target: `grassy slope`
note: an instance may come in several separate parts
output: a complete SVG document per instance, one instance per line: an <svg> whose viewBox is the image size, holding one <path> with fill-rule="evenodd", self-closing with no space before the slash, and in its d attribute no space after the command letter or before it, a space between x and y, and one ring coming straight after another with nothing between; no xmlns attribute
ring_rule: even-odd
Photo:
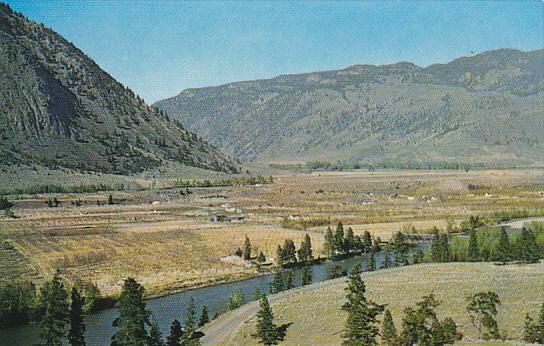
<svg viewBox="0 0 544 346"><path fill-rule="evenodd" d="M525 314L529 312L535 316L539 304L544 301L544 264L499 266L487 263L449 263L447 264L427 264L386 270L362 274L367 286L369 297L380 303L388 304L392 311L397 328L400 327L400 319L404 308L411 305L423 295L433 292L442 303L438 310L440 319L450 315L459 325L466 338L476 338L476 333L465 311L467 295L486 290L496 291L503 302L498 315L500 328L507 331L510 337L516 339L520 338ZM285 345L296 345L339 344L346 316L340 309L345 297L345 279L338 279L301 289L272 304L277 323L294 323L288 330ZM248 317L250 321L237 330L234 338L236 345L252 345L257 343L249 336L254 330L254 319Z"/></svg>

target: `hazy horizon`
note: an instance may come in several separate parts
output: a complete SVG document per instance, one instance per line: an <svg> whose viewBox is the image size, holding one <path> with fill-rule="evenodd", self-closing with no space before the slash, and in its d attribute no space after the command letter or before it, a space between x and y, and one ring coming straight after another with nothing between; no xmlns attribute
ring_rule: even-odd
<svg viewBox="0 0 544 346"><path fill-rule="evenodd" d="M258 2L154 2L139 1L130 3L126 2L32 1L8 0L8 4L31 19L45 24L74 43L114 77L132 89L150 103L175 95L185 89L217 85L239 81L271 78L280 75L339 69L358 64L380 65L408 61L423 67L435 63L445 63L461 56L469 56L489 50L508 48L530 51L544 48L544 3L540 1L504 2L343 2L339 4L328 2Z"/></svg>

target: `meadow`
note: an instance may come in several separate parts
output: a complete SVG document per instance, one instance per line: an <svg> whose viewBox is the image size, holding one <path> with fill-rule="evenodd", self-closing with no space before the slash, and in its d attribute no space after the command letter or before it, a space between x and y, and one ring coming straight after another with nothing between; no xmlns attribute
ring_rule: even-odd
<svg viewBox="0 0 544 346"><path fill-rule="evenodd" d="M486 171L419 171L276 173L271 184L199 187L184 188L174 187L179 180L175 177L141 176L123 180L125 184L137 184L141 188L121 191L103 191L87 193L24 194L6 196L16 205L11 209L17 218L0 217L0 274L2 278L24 277L40 283L59 269L62 275L70 281L78 279L96 283L105 296L117 296L123 279L131 275L145 286L149 296L157 295L260 275L256 269L221 262L221 258L232 254L238 246L242 247L246 234L252 243L255 257L261 250L272 262L278 245L287 237L299 245L305 233L310 233L315 255L320 255L325 228L339 221L359 234L366 230L387 241L392 233L404 229L428 232L434 227L455 229L472 214L492 219L497 211L527 210L530 215L544 215L544 171L535 169ZM211 215L223 215L242 218L235 222L212 222ZM57 207L48 207L46 201L55 197L62 203ZM107 201L111 193L115 203L108 206ZM212 181L223 177L210 177Z"/></svg>
<svg viewBox="0 0 544 346"><path fill-rule="evenodd" d="M404 307L415 307L415 302L420 300L423 295L434 293L441 304L436 310L440 319L451 317L455 320L464 336L459 345L489 345L512 344L521 339L525 314L536 315L540 305L544 299L542 292L544 285L544 262L539 264L498 266L491 263L466 263L422 264L363 273L363 279L367 288L367 297L381 304L386 304L392 313L396 327L400 330ZM346 278L341 278L297 289L282 295L269 297L277 325L292 323L287 331L284 345L340 345L347 315L340 308L345 301ZM506 342L485 342L478 340L477 333L466 310L468 295L490 290L497 293L502 303L499 307L498 320L500 331L509 335ZM257 345L256 341L251 335L255 329L255 320L254 315L249 314L240 322L227 339L230 344L243 345ZM227 313L211 324L218 323L230 317Z"/></svg>

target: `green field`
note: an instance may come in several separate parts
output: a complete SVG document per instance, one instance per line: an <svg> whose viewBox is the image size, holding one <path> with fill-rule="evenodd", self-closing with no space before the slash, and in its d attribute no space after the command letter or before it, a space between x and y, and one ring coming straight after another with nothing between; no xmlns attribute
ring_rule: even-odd
<svg viewBox="0 0 544 346"><path fill-rule="evenodd" d="M519 341L522 335L524 316L528 312L535 316L539 306L544 300L544 264L498 266L488 263L449 263L447 264L428 264L382 270L363 274L369 297L379 303L387 304L393 315L398 330L400 328L403 309L414 304L422 296L433 292L441 303L437 311L440 319L451 316L457 323L464 336L463 345L484 344L479 341L473 341L478 337L465 309L467 296L482 291L496 291L502 302L498 315L499 329L508 333L508 339ZM295 290L291 293L282 295L277 299L271 298L271 304L278 324L293 323L288 329L284 345L323 345L340 344L346 316L340 308L344 301L345 293L345 277ZM258 343L251 336L255 328L255 318L247 314L244 321L240 321L240 327L233 330L229 342L239 345L254 345ZM214 323L219 323L224 319L229 319L227 314Z"/></svg>

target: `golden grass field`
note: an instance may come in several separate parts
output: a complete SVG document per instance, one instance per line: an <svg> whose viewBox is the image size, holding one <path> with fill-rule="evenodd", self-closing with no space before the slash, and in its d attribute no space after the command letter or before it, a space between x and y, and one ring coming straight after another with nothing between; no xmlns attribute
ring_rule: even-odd
<svg viewBox="0 0 544 346"><path fill-rule="evenodd" d="M330 220L332 224L339 220L359 233L367 229L384 240L407 225L412 225L420 231L430 230L434 226L445 228L447 222L458 223L472 214L489 215L498 210L525 209L540 215L544 209L544 170L461 171L416 171L303 173L275 175L273 184L252 186L193 188L190 195L182 196L176 188L113 193L117 205L105 205L109 193L10 196L17 219L0 218L0 240L14 248L0 247L0 274L5 278L24 276L39 282L49 276L58 268L69 281L79 278L97 283L103 293L110 296L118 293L123 279L131 275L141 282L150 294L159 294L257 275L254 269L222 263L220 258L231 254L247 235L257 250L262 250L271 260L277 246L287 237L299 244L306 231L310 233L316 255L320 251L325 225L302 230L283 227L284 217L296 215L308 220ZM219 214L245 216L242 222L210 222L210 215ZM55 196L63 203L57 208L47 208L45 201ZM84 201L81 207L70 204L77 199Z"/></svg>
<svg viewBox="0 0 544 346"><path fill-rule="evenodd" d="M500 297L502 304L499 308L498 321L500 330L507 333L509 339L517 340L521 338L526 313L537 314L539 307L544 301L544 262L538 264L498 266L491 263L456 263L415 265L364 273L363 278L367 287L367 297L381 304L387 304L392 313L397 329L401 329L401 320L404 308L414 305L422 296L433 292L441 303L437 310L439 318L451 317L455 320L465 337L459 345L499 345L505 343L497 343L477 341L477 333L466 310L466 296L482 291L495 291ZM271 299L276 324L293 323L288 329L285 340L281 345L337 345L341 343L341 336L344 326L346 315L340 308L345 301L346 277L297 289L279 299ZM255 318L247 315L246 320L239 329L233 331L232 344L241 345L257 345L256 339L250 337L255 329ZM228 314L219 318L228 318Z"/></svg>

